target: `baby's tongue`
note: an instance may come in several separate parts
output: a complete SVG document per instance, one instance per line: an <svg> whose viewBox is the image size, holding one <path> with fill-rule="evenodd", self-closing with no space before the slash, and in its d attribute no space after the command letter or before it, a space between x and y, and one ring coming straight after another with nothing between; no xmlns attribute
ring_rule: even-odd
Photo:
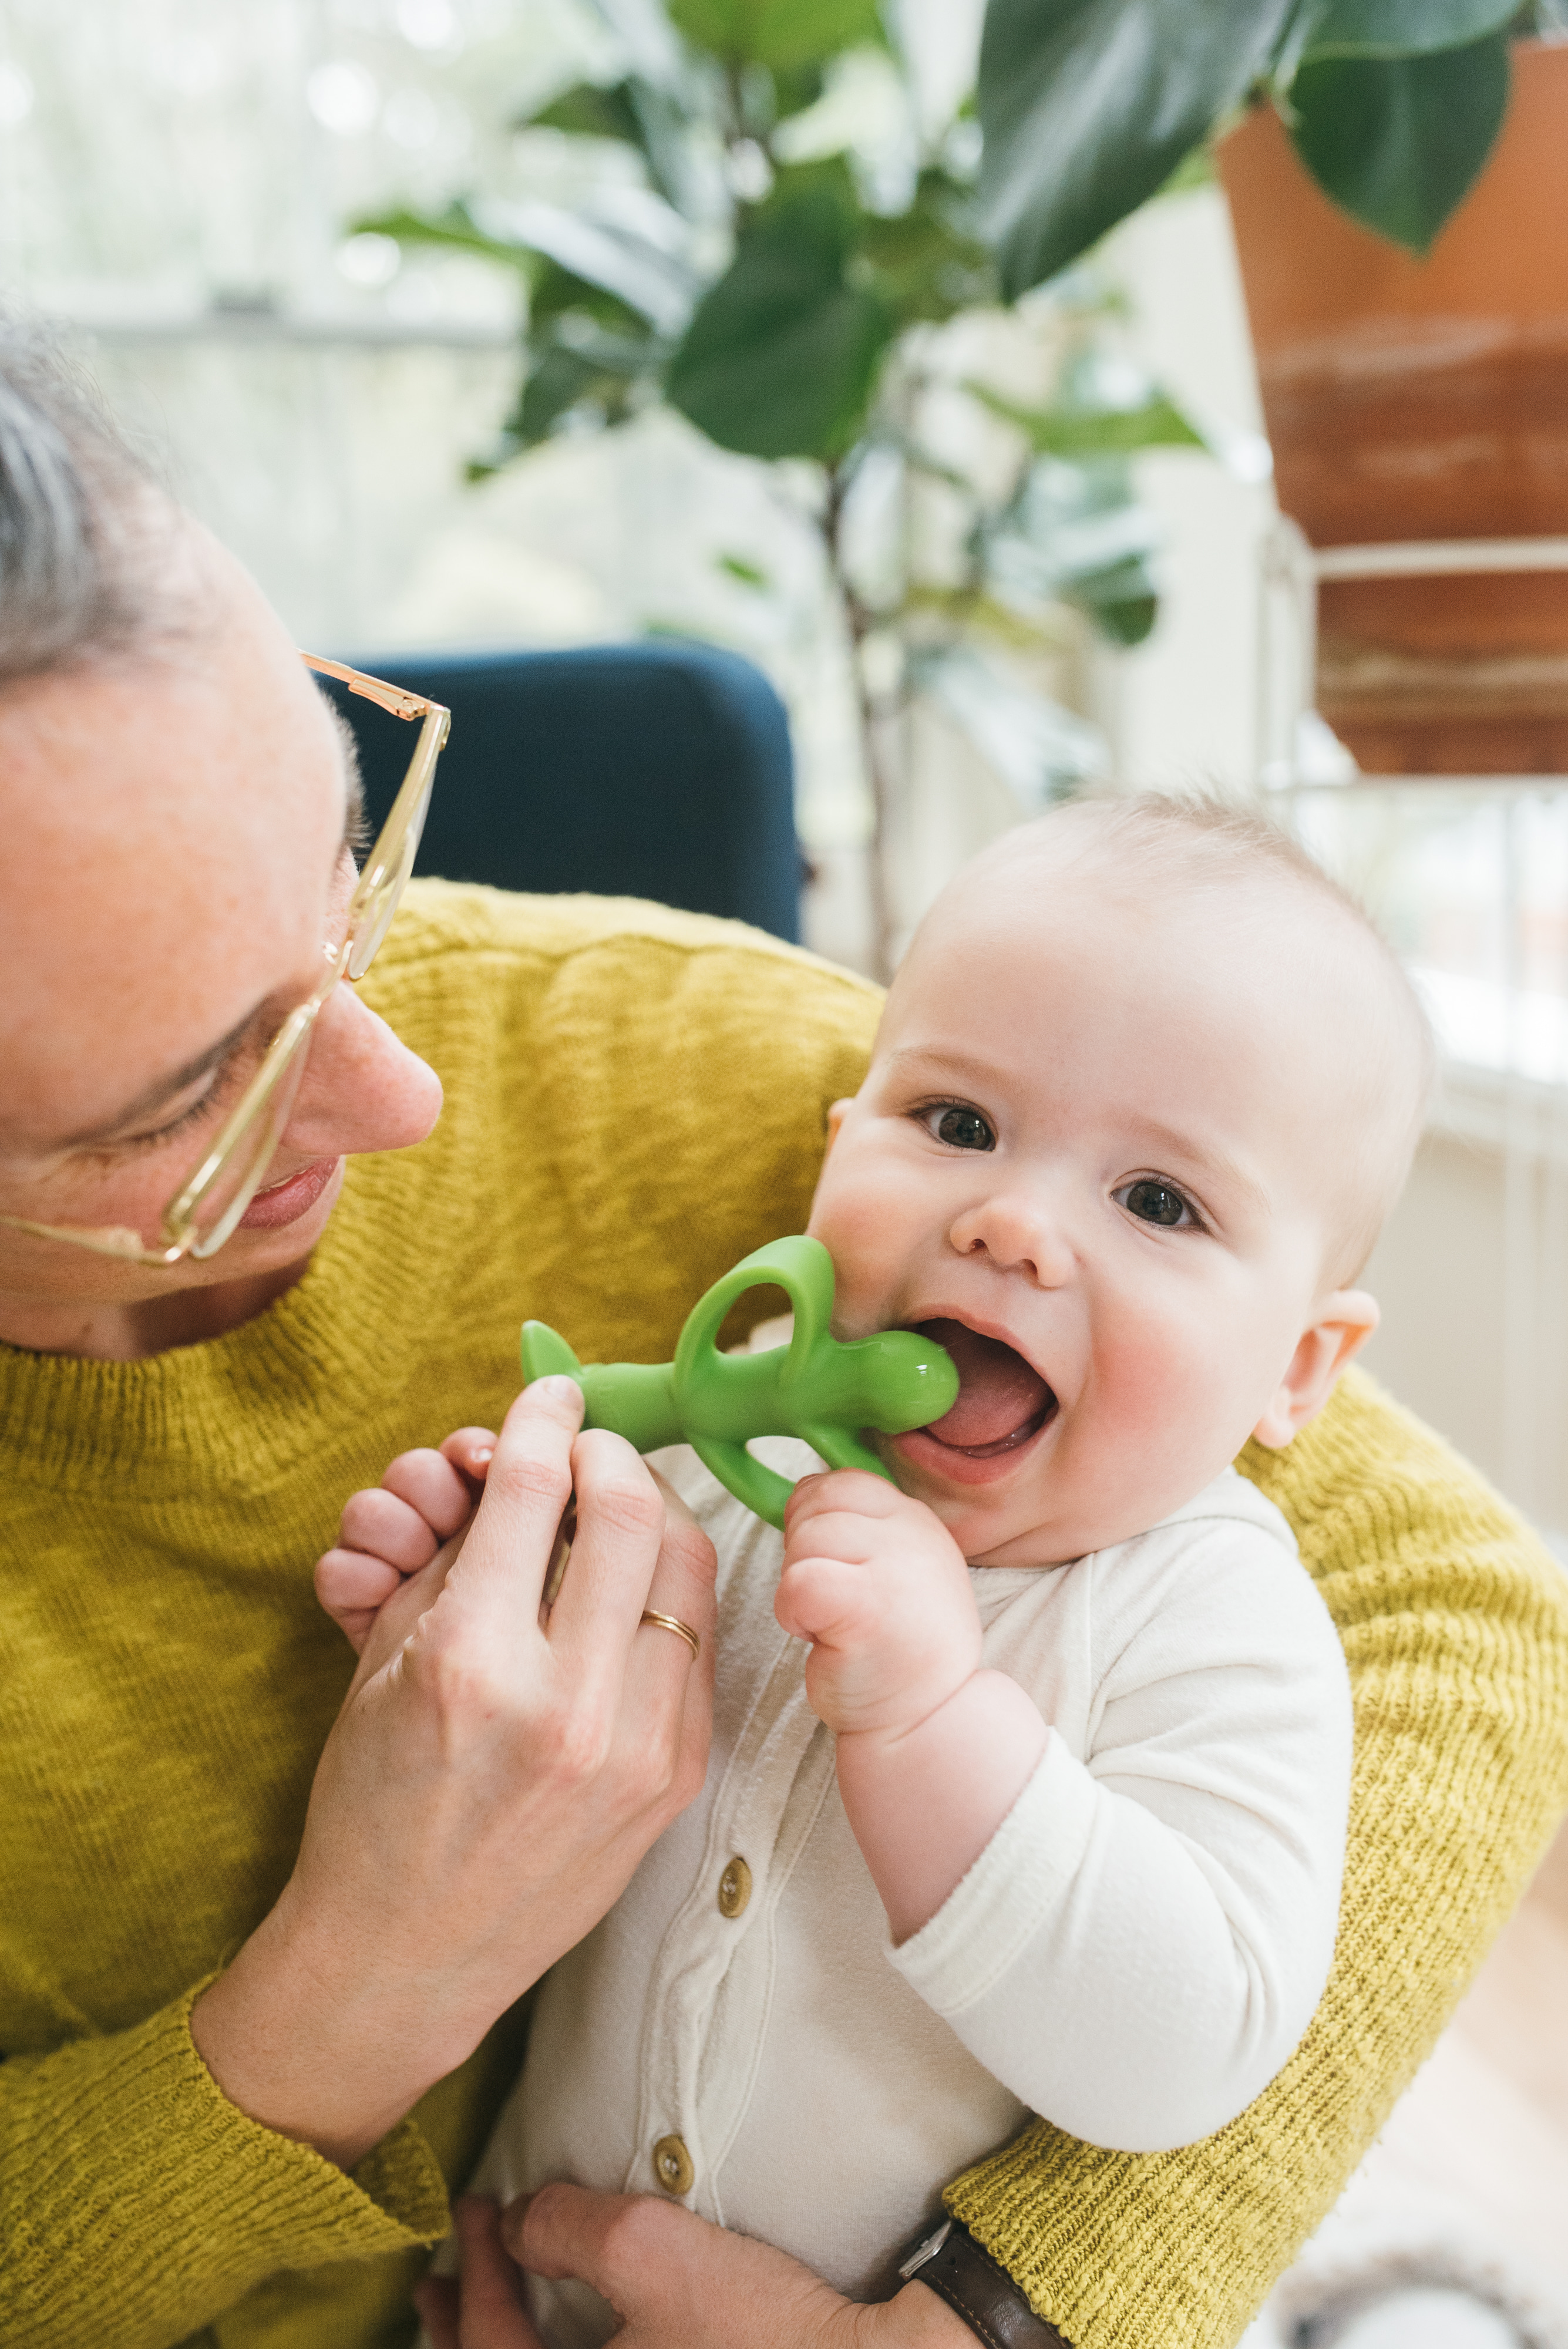
<svg viewBox="0 0 1568 2349"><path fill-rule="evenodd" d="M961 1381L959 1399L947 1413L930 1424L926 1433L952 1446L970 1451L999 1444L1038 1421L1053 1399L1047 1383L1009 1344L978 1333L952 1319L933 1319L918 1325L920 1334L936 1340L950 1354Z"/></svg>

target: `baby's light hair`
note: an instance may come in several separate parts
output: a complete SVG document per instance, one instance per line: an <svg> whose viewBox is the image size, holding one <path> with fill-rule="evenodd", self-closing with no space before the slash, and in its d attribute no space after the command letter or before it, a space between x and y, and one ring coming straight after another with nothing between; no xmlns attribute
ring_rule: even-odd
<svg viewBox="0 0 1568 2349"><path fill-rule="evenodd" d="M1266 813L1209 794L1084 794L1005 835L967 867L960 885L993 868L1015 875L1037 851L1056 865L1091 867L1130 889L1214 893L1236 911L1247 888L1280 891L1335 920L1366 957L1375 987L1363 1039L1374 1068L1355 1161L1347 1164L1346 1201L1327 1270L1335 1288L1358 1276L1404 1185L1427 1117L1435 1079L1436 1055L1429 1022L1407 974L1362 903ZM939 898L927 920L941 923L943 900Z"/></svg>

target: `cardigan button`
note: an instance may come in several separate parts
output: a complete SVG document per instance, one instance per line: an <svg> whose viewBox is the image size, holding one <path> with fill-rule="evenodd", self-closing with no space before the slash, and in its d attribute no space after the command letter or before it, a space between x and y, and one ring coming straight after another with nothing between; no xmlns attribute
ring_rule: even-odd
<svg viewBox="0 0 1568 2349"><path fill-rule="evenodd" d="M731 1858L721 1876L718 1890L718 1907L725 1919L737 1920L747 1907L752 1892L752 1872L743 1857L737 1856Z"/></svg>
<svg viewBox="0 0 1568 2349"><path fill-rule="evenodd" d="M688 2149L679 2135L669 2135L658 2140L653 2148L653 2165L656 2180L662 2190L674 2197L682 2197L691 2192L696 2173Z"/></svg>

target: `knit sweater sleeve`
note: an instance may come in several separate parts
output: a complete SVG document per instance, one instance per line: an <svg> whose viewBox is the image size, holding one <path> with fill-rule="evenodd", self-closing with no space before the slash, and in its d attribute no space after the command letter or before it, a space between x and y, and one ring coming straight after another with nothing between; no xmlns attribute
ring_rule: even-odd
<svg viewBox="0 0 1568 2349"><path fill-rule="evenodd" d="M1129 2154L1094 2147L1042 2121L950 2186L945 2199L1075 2349L1229 2349L1299 2246L1326 2213L1431 2046L1547 1844L1568 1799L1568 1582L1556 1564L1478 1475L1361 1375L1349 1374L1321 1418L1280 1455L1251 1450L1239 1464L1284 1513L1341 1636L1351 1676L1356 1733L1345 1875L1335 1961L1312 2026L1283 2070L1236 2120L1199 2144L1160 2154Z"/></svg>
<svg viewBox="0 0 1568 2349"><path fill-rule="evenodd" d="M440 2168L416 2122L405 2119L348 2177L310 2148L260 2127L224 2098L196 2054L188 2027L195 1988L137 2027L0 2064L0 2339L46 2349L171 2349L280 2267L298 2271L430 2243L447 2230L447 2193Z"/></svg>

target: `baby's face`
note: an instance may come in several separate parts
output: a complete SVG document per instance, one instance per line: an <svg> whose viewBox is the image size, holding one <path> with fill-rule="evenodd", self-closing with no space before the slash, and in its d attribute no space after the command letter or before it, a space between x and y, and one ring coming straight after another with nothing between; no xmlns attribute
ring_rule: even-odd
<svg viewBox="0 0 1568 2349"><path fill-rule="evenodd" d="M1059 1562L1147 1528L1203 1487L1273 1409L1304 1330L1322 1309L1344 1158L1344 997L1313 951L1276 954L1265 922L1225 923L1203 908L1138 905L1079 873L1069 886L997 885L961 898L899 974L866 1085L839 1107L809 1226L836 1261L839 1337L935 1322L961 1370L961 1402L936 1429L878 1441L899 1485L932 1506L973 1561L1020 1566Z"/></svg>

